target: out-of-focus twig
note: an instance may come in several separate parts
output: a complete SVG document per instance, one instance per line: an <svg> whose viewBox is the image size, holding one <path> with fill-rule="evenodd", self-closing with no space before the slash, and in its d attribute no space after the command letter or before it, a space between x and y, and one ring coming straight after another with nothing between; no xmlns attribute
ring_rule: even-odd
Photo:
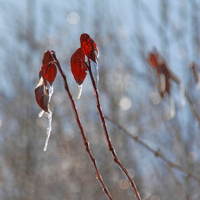
<svg viewBox="0 0 200 200"><path fill-rule="evenodd" d="M176 184L182 191L182 192L184 195L186 199L186 200L190 200L190 197L189 196L185 191L182 184L179 182L175 175L173 171L169 166L168 169L173 179Z"/></svg>
<svg viewBox="0 0 200 200"><path fill-rule="evenodd" d="M198 122L198 123L200 127L200 117L198 113L196 108L195 107L195 106L188 93L188 92L185 91L185 95L188 102L190 106L192 112L194 116Z"/></svg>
<svg viewBox="0 0 200 200"><path fill-rule="evenodd" d="M199 179L194 175L189 172L185 169L178 165L174 163L169 160L158 150L157 151L150 147L136 136L134 136L130 133L124 128L116 123L108 117L106 116L104 116L106 120L110 122L110 123L121 131L125 134L133 139L142 146L146 148L148 151L152 152L155 156L160 158L166 164L170 167L176 169L181 172L189 178L191 178L196 181L199 185L200 187L200 179Z"/></svg>

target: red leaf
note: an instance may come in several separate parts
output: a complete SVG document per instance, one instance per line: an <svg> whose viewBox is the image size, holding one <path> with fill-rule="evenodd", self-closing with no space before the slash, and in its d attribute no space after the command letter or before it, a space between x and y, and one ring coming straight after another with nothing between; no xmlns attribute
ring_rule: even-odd
<svg viewBox="0 0 200 200"><path fill-rule="evenodd" d="M48 65L50 61L51 62L55 60L54 59L52 55L50 50L47 50L44 54L42 62L42 65Z"/></svg>
<svg viewBox="0 0 200 200"><path fill-rule="evenodd" d="M41 77L38 84L35 89L35 97L38 104L42 109L43 110L46 112L48 112L48 106L49 102L48 101L49 99L48 92L45 87L43 78Z"/></svg>
<svg viewBox="0 0 200 200"><path fill-rule="evenodd" d="M50 51L48 50L47 50L44 55L43 58L42 63L43 65L41 69L43 72L47 81L50 83L51 86L54 81L57 74L57 69L55 64L54 64L50 62L54 62L54 59Z"/></svg>
<svg viewBox="0 0 200 200"><path fill-rule="evenodd" d="M84 54L90 59L95 62L97 62L98 53L98 49L96 43L92 40L88 34L84 33L80 36L81 47Z"/></svg>
<svg viewBox="0 0 200 200"><path fill-rule="evenodd" d="M83 54L81 47L80 49L79 47L71 57L70 63L71 67L72 75L73 73L74 78L79 85L81 85L83 82L87 74L86 71L87 71L87 67L85 63L84 64L85 58L84 52ZM83 60L83 61L82 62L81 59Z"/></svg>
<svg viewBox="0 0 200 200"><path fill-rule="evenodd" d="M46 75L45 74L46 79L50 84L51 86L54 81L57 73L57 69L55 64L50 64L48 65L43 65L42 67L43 69L41 70L44 70Z"/></svg>
<svg viewBox="0 0 200 200"><path fill-rule="evenodd" d="M152 53L150 53L148 58L149 62L153 68L154 67L159 73L159 65L158 60L156 55Z"/></svg>

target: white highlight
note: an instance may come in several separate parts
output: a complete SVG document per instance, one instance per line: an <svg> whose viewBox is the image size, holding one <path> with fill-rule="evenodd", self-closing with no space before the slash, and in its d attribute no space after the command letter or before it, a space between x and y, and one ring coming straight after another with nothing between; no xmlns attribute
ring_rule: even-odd
<svg viewBox="0 0 200 200"><path fill-rule="evenodd" d="M80 18L79 14L75 12L72 12L68 14L67 19L68 23L74 25L78 24L80 20Z"/></svg>
<svg viewBox="0 0 200 200"><path fill-rule="evenodd" d="M91 62L91 68L93 75L94 73L94 77L95 81L97 87L99 83L99 66L97 60L95 61L97 62Z"/></svg>
<svg viewBox="0 0 200 200"><path fill-rule="evenodd" d="M123 97L123 99L122 97L119 103L119 105L123 111L126 111L130 109L132 105L132 103L131 99L127 97Z"/></svg>
<svg viewBox="0 0 200 200"><path fill-rule="evenodd" d="M41 110L41 111L38 115L39 119L40 118L43 116L44 112L44 110Z"/></svg>
<svg viewBox="0 0 200 200"><path fill-rule="evenodd" d="M49 102L50 102L53 92L53 86L50 86L49 89Z"/></svg>
<svg viewBox="0 0 200 200"><path fill-rule="evenodd" d="M47 150L48 142L50 137L51 131L52 116L52 113L48 107L47 118L48 119L47 126L47 135L44 148L43 147L43 151L46 151ZM48 89L49 94L49 98L48 102L50 102L53 92L53 86L49 86L49 91Z"/></svg>
<svg viewBox="0 0 200 200"><path fill-rule="evenodd" d="M43 151L46 151L47 150L48 142L50 137L51 129L52 115L51 111L49 109L49 113L47 113L48 117L47 115L48 121L47 125L48 123L47 128L47 135L44 148L43 147Z"/></svg>
<svg viewBox="0 0 200 200"><path fill-rule="evenodd" d="M99 82L99 67L97 62L96 64L95 72L96 78L96 86L98 86Z"/></svg>
<svg viewBox="0 0 200 200"><path fill-rule="evenodd" d="M79 87L78 88L77 99L79 99L82 93L82 84L77 86Z"/></svg>
<svg viewBox="0 0 200 200"><path fill-rule="evenodd" d="M160 95L156 92L152 92L150 95L150 97L154 105L158 105L160 103L161 99Z"/></svg>
<svg viewBox="0 0 200 200"><path fill-rule="evenodd" d="M170 100L170 118L173 118L174 117L176 113L175 112L175 105L174 101L170 96L169 102Z"/></svg>

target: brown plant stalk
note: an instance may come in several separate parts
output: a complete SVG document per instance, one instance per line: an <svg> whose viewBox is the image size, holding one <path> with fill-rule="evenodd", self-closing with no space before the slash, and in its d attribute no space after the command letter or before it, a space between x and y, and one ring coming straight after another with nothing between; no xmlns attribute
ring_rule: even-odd
<svg viewBox="0 0 200 200"><path fill-rule="evenodd" d="M190 108L199 125L200 127L200 117L194 104L192 100L191 99L191 98L188 93L188 92L185 91L185 93L186 99L187 99L190 106Z"/></svg>
<svg viewBox="0 0 200 200"><path fill-rule="evenodd" d="M131 135L126 129L116 123L108 117L106 116L104 116L107 121L108 121L114 126L122 132L127 135L133 139L142 146L146 148L148 151L152 152L155 156L160 158L166 165L172 168L176 169L181 172L186 176L189 178L191 178L196 181L199 185L200 187L200 179L199 179L194 175L189 172L185 169L178 165L174 163L169 160L158 150L157 151L150 147L145 143L142 141L136 136Z"/></svg>
<svg viewBox="0 0 200 200"><path fill-rule="evenodd" d="M127 170L122 164L118 158L114 148L111 142L108 132L107 127L104 116L102 112L101 106L100 104L98 90L96 86L96 85L91 69L91 64L89 59L88 62L90 64L85 63L87 66L89 72L93 87L96 99L97 107L99 115L101 120L105 135L109 151L110 151L113 157L115 162L124 173L126 177L129 181L129 183L131 186L133 190L135 196L137 200L141 200L141 198L136 186L136 185L132 179L131 178Z"/></svg>
<svg viewBox="0 0 200 200"><path fill-rule="evenodd" d="M70 91L68 85L65 73L64 72L62 69L60 64L56 57L55 53L54 51L53 56L55 60L60 73L62 77L64 82L65 90L67 91L69 98L71 102L72 108L74 112L77 123L80 130L83 142L85 146L87 152L92 162L96 172L96 177L98 180L106 196L109 200L112 200L112 197L109 191L104 183L101 175L98 169L95 158L94 158L90 149L89 142L88 142L85 134L77 111L76 106Z"/></svg>

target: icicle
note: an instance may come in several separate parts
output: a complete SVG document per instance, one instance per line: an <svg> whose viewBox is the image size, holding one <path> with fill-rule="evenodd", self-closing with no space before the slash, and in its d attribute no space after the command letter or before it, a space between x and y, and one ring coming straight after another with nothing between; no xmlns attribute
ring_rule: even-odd
<svg viewBox="0 0 200 200"><path fill-rule="evenodd" d="M50 86L48 90L49 92L49 102L50 102L53 92L53 86L54 85Z"/></svg>
<svg viewBox="0 0 200 200"><path fill-rule="evenodd" d="M82 84L77 86L79 87L78 88L77 99L79 99L82 93Z"/></svg>
<svg viewBox="0 0 200 200"><path fill-rule="evenodd" d="M50 137L51 129L52 115L51 111L49 109L49 113L47 113L48 117L47 115L48 121L47 125L48 123L47 128L47 135L44 148L43 147L43 151L46 151L47 150L48 142Z"/></svg>
<svg viewBox="0 0 200 200"><path fill-rule="evenodd" d="M94 79L95 79L96 86L98 86L99 82L99 65L97 61L95 62L91 62L91 68L94 75Z"/></svg>
<svg viewBox="0 0 200 200"><path fill-rule="evenodd" d="M46 130L47 135L45 143L43 150L44 151L48 150L47 149L48 143L50 137L51 131L52 116L52 113L49 108L47 113L46 111L47 115L47 121L48 119L47 124L47 132ZM53 92L53 86L49 86L48 93L49 91L49 99L48 101L50 102Z"/></svg>
<svg viewBox="0 0 200 200"><path fill-rule="evenodd" d="M185 105L185 91L184 86L181 82L179 86L180 96L180 104L183 108Z"/></svg>
<svg viewBox="0 0 200 200"><path fill-rule="evenodd" d="M44 114L44 110L42 110L38 113L38 117L41 118L43 115Z"/></svg>
<svg viewBox="0 0 200 200"><path fill-rule="evenodd" d="M160 89L159 87L160 92L165 92L166 88L166 80L165 75L161 73L160 75L159 73L159 77Z"/></svg>
<svg viewBox="0 0 200 200"><path fill-rule="evenodd" d="M96 77L95 75L96 79L96 86L98 86L99 82L99 66L97 61L96 65L95 72Z"/></svg>
<svg viewBox="0 0 200 200"><path fill-rule="evenodd" d="M175 106L174 101L170 95L169 99L170 97L169 102L170 100L170 119L174 117L176 113L175 112Z"/></svg>

